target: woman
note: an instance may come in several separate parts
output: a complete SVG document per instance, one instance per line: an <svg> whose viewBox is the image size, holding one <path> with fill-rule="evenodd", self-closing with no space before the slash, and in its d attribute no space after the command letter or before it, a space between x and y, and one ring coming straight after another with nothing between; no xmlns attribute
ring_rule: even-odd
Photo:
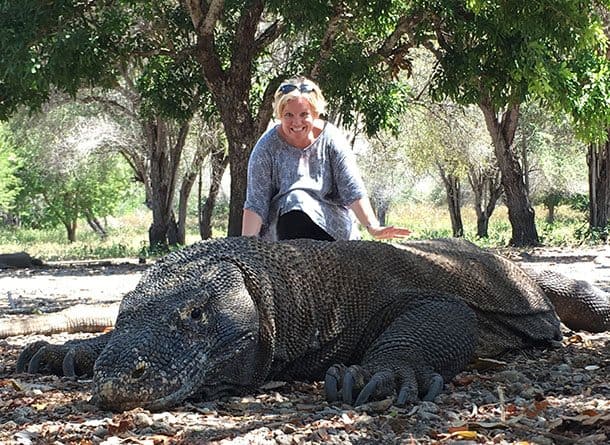
<svg viewBox="0 0 610 445"><path fill-rule="evenodd" d="M319 87L309 79L300 77L283 82L274 95L274 115L280 122L265 133L254 147L248 165L247 194L243 213L242 236L260 236L275 240L306 238L325 240L338 240L359 239L359 232L348 210L352 210L358 220L375 239L408 237L410 230L393 226L381 227L374 214L352 151L346 139L338 128L319 117L325 112L326 102Z"/></svg>

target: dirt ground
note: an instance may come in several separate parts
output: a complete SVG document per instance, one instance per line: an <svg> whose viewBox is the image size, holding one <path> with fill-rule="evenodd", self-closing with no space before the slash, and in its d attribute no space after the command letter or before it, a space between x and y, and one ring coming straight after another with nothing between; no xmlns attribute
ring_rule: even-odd
<svg viewBox="0 0 610 445"><path fill-rule="evenodd" d="M514 353L495 362L476 365L458 375L434 402L423 402L403 408L393 407L390 400L374 403L358 409L325 402L321 383L272 382L249 397L232 397L206 403L187 403L170 411L156 413L140 409L119 413L103 411L89 404L91 381L15 373L16 358L23 346L40 338L58 343L92 334L59 334L48 337L39 335L17 336L0 340L0 443L6 444L269 444L334 443L370 444L375 443L454 444L496 443L501 444L610 444L610 333L594 334L564 330L563 347ZM31 313L56 311L74 304L119 301L123 294L134 287L146 267L131 261L87 264L55 264L50 267L0 272L0 320L11 320ZM502 254L536 269L550 268L574 278L584 279L610 292L610 247L603 246L583 249L540 248L527 250L503 250Z"/></svg>

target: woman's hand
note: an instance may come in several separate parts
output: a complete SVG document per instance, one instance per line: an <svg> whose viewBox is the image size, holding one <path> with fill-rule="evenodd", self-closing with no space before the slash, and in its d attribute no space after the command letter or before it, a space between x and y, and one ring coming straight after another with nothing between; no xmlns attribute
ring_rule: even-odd
<svg viewBox="0 0 610 445"><path fill-rule="evenodd" d="M411 234L410 230L405 228L392 226L368 226L367 229L368 233L376 239L406 238Z"/></svg>

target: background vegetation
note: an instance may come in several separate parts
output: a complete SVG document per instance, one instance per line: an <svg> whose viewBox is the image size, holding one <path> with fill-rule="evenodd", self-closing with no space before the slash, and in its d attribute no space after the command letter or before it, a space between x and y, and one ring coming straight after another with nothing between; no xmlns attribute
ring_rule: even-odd
<svg viewBox="0 0 610 445"><path fill-rule="evenodd" d="M42 258L137 255L187 244L201 238L240 234L248 156L256 140L270 123L272 94L282 80L300 73L319 81L330 103L328 119L342 126L352 139L379 219L415 229L414 237L463 236L482 244L523 246L606 241L610 202L610 67L607 54L609 27L608 1L552 0L496 2L473 0L405 1L397 0L321 2L233 1L200 2L128 0L120 2L25 2L0 2L0 75L0 198L1 250L34 249Z"/></svg>

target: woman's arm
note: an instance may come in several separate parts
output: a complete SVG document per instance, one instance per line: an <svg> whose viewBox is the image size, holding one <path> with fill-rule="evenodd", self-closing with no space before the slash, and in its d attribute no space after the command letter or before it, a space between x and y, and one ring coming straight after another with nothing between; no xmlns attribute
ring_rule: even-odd
<svg viewBox="0 0 610 445"><path fill-rule="evenodd" d="M404 238L411 234L410 229L392 226L380 226L379 222L375 215L369 200L368 197L364 197L353 202L349 207L354 213L361 224L366 228L370 235L377 239Z"/></svg>
<svg viewBox="0 0 610 445"><path fill-rule="evenodd" d="M273 148L270 141L269 132L266 132L258 141L253 149L249 159L247 173L247 187L242 218L242 236L260 236L261 228L268 217L269 207L272 199L273 189L273 161L272 156Z"/></svg>
<svg viewBox="0 0 610 445"><path fill-rule="evenodd" d="M262 218L255 212L248 209L243 209L242 226L242 236L258 236L260 232L262 225Z"/></svg>

